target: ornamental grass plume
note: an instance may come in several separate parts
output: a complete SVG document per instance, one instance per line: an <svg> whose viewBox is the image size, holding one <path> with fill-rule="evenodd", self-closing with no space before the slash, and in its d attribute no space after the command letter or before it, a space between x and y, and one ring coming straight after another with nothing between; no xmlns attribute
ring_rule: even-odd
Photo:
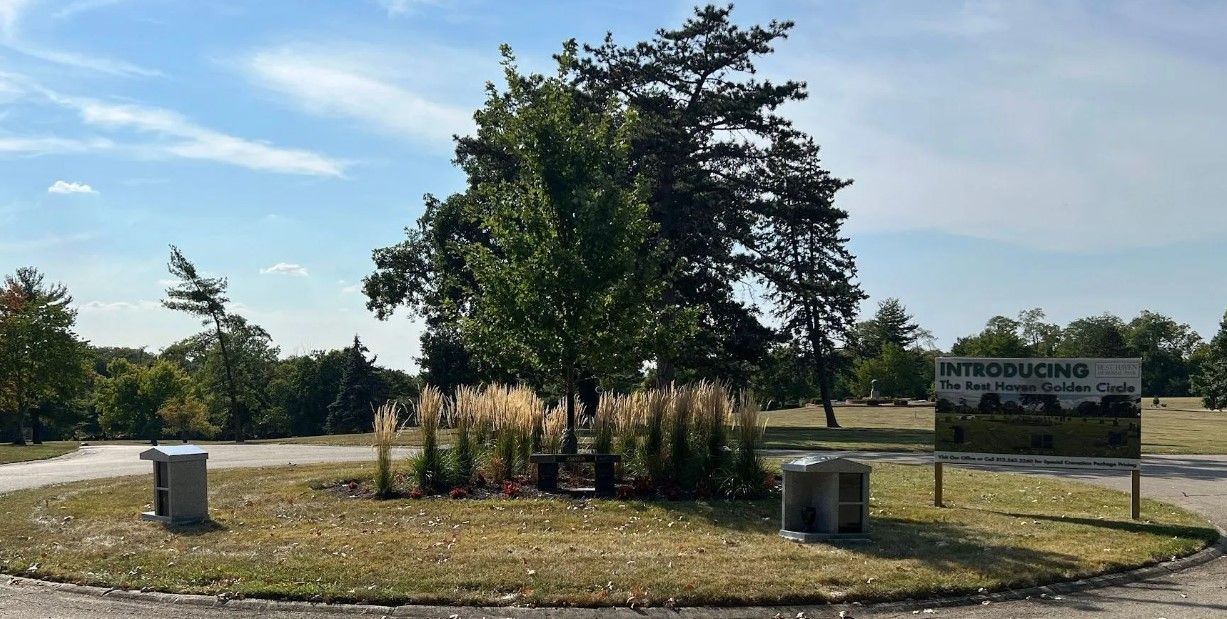
<svg viewBox="0 0 1227 619"><path fill-rule="evenodd" d="M448 424L455 430L454 447L451 452L456 481L461 484L468 484L474 476L475 449L473 432L478 404L481 396L477 389L467 386L459 386L456 391Z"/></svg>
<svg viewBox="0 0 1227 619"><path fill-rule="evenodd" d="M566 403L559 402L548 409L545 414L543 424L542 442L541 446L543 451L547 453L559 453L566 424Z"/></svg>
<svg viewBox="0 0 1227 619"><path fill-rule="evenodd" d="M641 453L641 458L644 471L652 482L658 485L664 481L666 471L663 451L665 439L665 425L670 403L670 395L672 387L665 389L652 389L645 392L643 417L644 423L644 438Z"/></svg>
<svg viewBox="0 0 1227 619"><path fill-rule="evenodd" d="M687 385L670 389L669 404L667 408L668 442L668 454L667 459L670 475L675 482L684 484L691 480L692 467L690 443L696 391L695 387Z"/></svg>
<svg viewBox="0 0 1227 619"><path fill-rule="evenodd" d="M646 410L646 394L640 391L627 395L618 395L614 413L614 431L615 437L613 450L623 456L623 462L628 464L636 458L640 430L642 425Z"/></svg>
<svg viewBox="0 0 1227 619"><path fill-rule="evenodd" d="M695 431L695 444L699 480L711 481L715 479L724 467L728 458L729 426L732 414L733 404L728 388L721 384L704 381L695 386L695 417L693 423Z"/></svg>
<svg viewBox="0 0 1227 619"><path fill-rule="evenodd" d="M592 451L596 453L611 453L613 448L614 429L618 412L618 408L621 404L621 396L613 394L604 394L599 399L595 413L592 420L593 429Z"/></svg>
<svg viewBox="0 0 1227 619"><path fill-rule="evenodd" d="M375 410L373 423L374 431L374 446L377 456L375 481L376 491L379 496L385 497L391 495L393 488L393 479L391 457L391 450L399 431L400 405L393 401L388 401Z"/></svg>
<svg viewBox="0 0 1227 619"><path fill-rule="evenodd" d="M436 492L447 485L447 472L443 454L438 445L438 428L445 411L446 399L438 388L428 384L421 392L418 400L417 413L422 435L423 445L420 451L412 460L412 473L418 486L425 492Z"/></svg>
<svg viewBox="0 0 1227 619"><path fill-rule="evenodd" d="M734 424L733 433L735 447L731 469L723 484L725 495L735 498L759 496L764 490L766 478L766 471L759 453L764 437L766 421L760 413L760 407L751 394L743 392L735 398L733 413Z"/></svg>

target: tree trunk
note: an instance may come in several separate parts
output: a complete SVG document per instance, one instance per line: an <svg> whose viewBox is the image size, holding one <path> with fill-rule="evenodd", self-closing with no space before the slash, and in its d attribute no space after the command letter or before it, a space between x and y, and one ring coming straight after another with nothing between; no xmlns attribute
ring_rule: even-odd
<svg viewBox="0 0 1227 619"><path fill-rule="evenodd" d="M242 422L240 413L230 360L219 318L214 314L214 320L226 374L231 416L234 431L235 443L243 443Z"/></svg>
<svg viewBox="0 0 1227 619"><path fill-rule="evenodd" d="M831 401L828 360L821 344L818 339L817 327L811 317L809 341L813 358L826 420L826 427L831 428L841 428L836 418Z"/></svg>
<svg viewBox="0 0 1227 619"><path fill-rule="evenodd" d="M42 427L40 414L37 409L36 409L30 411L31 437L32 444L38 445L42 444Z"/></svg>
<svg viewBox="0 0 1227 619"><path fill-rule="evenodd" d="M578 443L575 431L575 371L568 368L565 383L566 411L566 427L560 449L561 453L568 454L573 454L578 452Z"/></svg>
<svg viewBox="0 0 1227 619"><path fill-rule="evenodd" d="M15 432L13 440L13 445L25 445L26 443L24 435L24 413L20 405L19 406L16 413Z"/></svg>
<svg viewBox="0 0 1227 619"><path fill-rule="evenodd" d="M824 356L818 356L818 379L821 399L822 399L827 428L837 428L841 427L836 418L831 400L829 379L826 360Z"/></svg>
<svg viewBox="0 0 1227 619"><path fill-rule="evenodd" d="M670 361L661 359L657 361L656 376L656 386L659 388L665 388L674 382L675 374L675 365Z"/></svg>

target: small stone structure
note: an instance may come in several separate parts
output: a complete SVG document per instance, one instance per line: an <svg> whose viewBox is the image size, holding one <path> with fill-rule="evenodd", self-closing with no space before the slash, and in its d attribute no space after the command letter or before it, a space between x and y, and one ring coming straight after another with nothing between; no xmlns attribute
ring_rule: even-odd
<svg viewBox="0 0 1227 619"><path fill-rule="evenodd" d="M778 532L782 537L801 542L810 542L835 539L867 539L869 527L870 466L838 455L814 455L783 464L782 529Z"/></svg>
<svg viewBox="0 0 1227 619"><path fill-rule="evenodd" d="M152 461L154 469L154 511L142 513L142 518L175 525L196 523L208 520L207 471L206 462L208 453L196 445L154 447L141 453L139 459Z"/></svg>
<svg viewBox="0 0 1227 619"><path fill-rule="evenodd" d="M594 464L594 488L577 488L561 489L573 495L593 494L600 497L610 497L615 496L616 466L621 460L621 454L582 453L572 454L535 453L530 455L530 462L536 465L537 473L537 488L544 492L559 492L558 475L560 464Z"/></svg>

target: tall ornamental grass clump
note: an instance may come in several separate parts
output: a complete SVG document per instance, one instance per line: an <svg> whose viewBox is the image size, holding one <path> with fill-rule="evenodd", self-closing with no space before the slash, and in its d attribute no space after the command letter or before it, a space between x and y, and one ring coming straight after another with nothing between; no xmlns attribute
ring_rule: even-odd
<svg viewBox="0 0 1227 619"><path fill-rule="evenodd" d="M622 396L610 394L600 398L595 412L592 419L592 429L593 437L591 446L594 453L611 453L613 449L614 430L619 407L624 399Z"/></svg>
<svg viewBox="0 0 1227 619"><path fill-rule="evenodd" d="M669 390L655 389L648 391L643 401L644 407L644 418L643 441L640 457L642 468L653 484L659 485L665 481L666 473L664 454L666 423L670 406L671 387Z"/></svg>
<svg viewBox="0 0 1227 619"><path fill-rule="evenodd" d="M643 423L643 415L646 408L645 400L647 396L644 392L636 392L631 394L614 396L616 403L614 407L614 433L613 448L614 452L622 455L624 467L638 458L639 430ZM606 396L603 400L611 396Z"/></svg>
<svg viewBox="0 0 1227 619"><path fill-rule="evenodd" d="M544 417L541 444L542 451L549 453L559 453L566 425L566 404L561 402L549 408Z"/></svg>
<svg viewBox="0 0 1227 619"><path fill-rule="evenodd" d="M695 388L688 386L670 388L669 404L666 408L668 438L666 459L668 475L673 483L686 486L694 482L691 444L692 438L695 397Z"/></svg>
<svg viewBox="0 0 1227 619"><path fill-rule="evenodd" d="M446 399L437 387L428 384L421 392L418 402L417 413L421 431L423 444L421 449L411 462L411 472L416 483L423 492L435 492L444 488L448 482L447 468L444 455L438 444L438 429L446 407Z"/></svg>
<svg viewBox="0 0 1227 619"><path fill-rule="evenodd" d="M695 387L695 417L693 421L694 428L697 477L700 484L707 484L709 489L713 488L715 482L727 464L728 457L729 426L731 419L732 402L727 388L722 385L705 381Z"/></svg>
<svg viewBox="0 0 1227 619"><path fill-rule="evenodd" d="M475 468L475 453L476 449L474 431L476 413L480 400L480 392L475 388L467 386L459 386L456 391L451 410L449 424L454 430L454 445L451 451L455 479L462 485L470 483L474 476Z"/></svg>
<svg viewBox="0 0 1227 619"><path fill-rule="evenodd" d="M766 472L761 456L758 451L762 446L765 429L765 420L760 413L760 409L756 401L748 393L742 393L735 400L733 415L735 422L733 433L734 444L733 462L723 484L723 491L728 496L736 498L748 498L758 496L765 490Z"/></svg>
<svg viewBox="0 0 1227 619"><path fill-rule="evenodd" d="M393 491L393 479L391 457L391 450L399 431L399 413L400 405L390 400L375 410L373 423L374 431L374 446L376 450L376 474L374 480L377 494L382 497L390 496Z"/></svg>

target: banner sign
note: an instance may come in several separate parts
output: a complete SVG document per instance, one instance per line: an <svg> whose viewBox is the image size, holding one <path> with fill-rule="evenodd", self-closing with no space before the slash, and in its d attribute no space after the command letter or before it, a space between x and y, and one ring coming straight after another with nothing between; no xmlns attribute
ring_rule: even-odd
<svg viewBox="0 0 1227 619"><path fill-rule="evenodd" d="M1141 422L1141 359L1054 358L1048 359L936 358L935 458L937 462L1042 467L1113 469L1135 469L1140 466Z"/></svg>

